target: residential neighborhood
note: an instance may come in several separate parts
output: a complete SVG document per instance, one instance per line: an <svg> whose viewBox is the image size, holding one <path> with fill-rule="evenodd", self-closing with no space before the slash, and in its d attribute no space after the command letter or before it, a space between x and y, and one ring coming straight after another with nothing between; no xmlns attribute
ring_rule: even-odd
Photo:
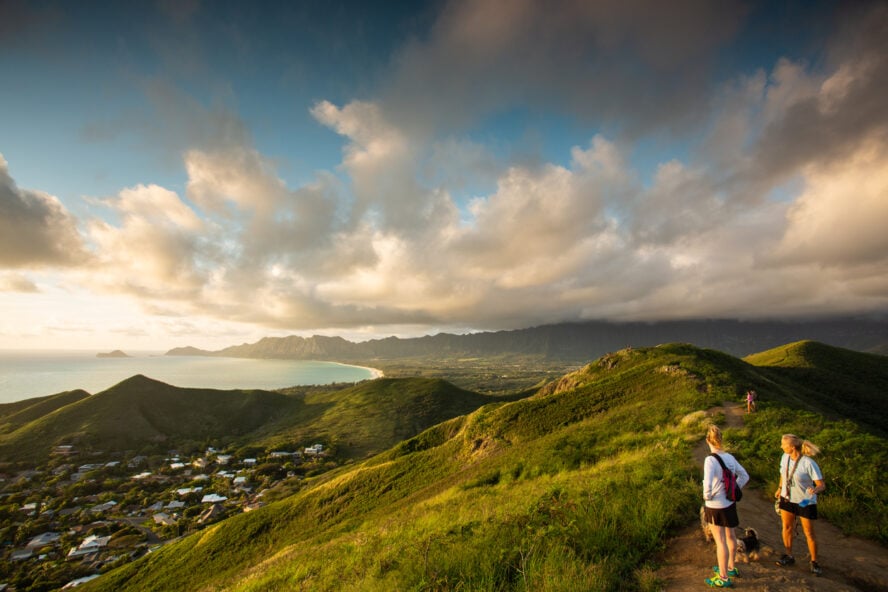
<svg viewBox="0 0 888 592"><path fill-rule="evenodd" d="M70 589L101 575L105 571L149 553L167 543L237 513L251 511L298 490L303 477L319 474L338 465L333 451L319 442L292 450L251 451L249 456L208 446L200 455L185 455L174 451L155 456L92 453L83 459L74 445L57 446L49 462L39 467L0 466L0 592Z"/></svg>

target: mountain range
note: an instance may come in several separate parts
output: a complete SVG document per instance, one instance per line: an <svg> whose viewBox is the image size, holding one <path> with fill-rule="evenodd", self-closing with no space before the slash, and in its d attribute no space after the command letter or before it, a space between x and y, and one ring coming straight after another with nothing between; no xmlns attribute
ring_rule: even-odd
<svg viewBox="0 0 888 592"><path fill-rule="evenodd" d="M461 335L445 333L406 339L391 337L355 343L340 337L316 336L305 338L299 336L267 337L255 343L232 346L215 351L186 347L170 349L166 355L192 355L258 358L329 360L350 362L395 359L486 357L509 355L537 356L552 360L583 362L628 347L646 347L665 343L682 342L739 356L747 355L801 340L810 340L861 352L888 353L888 320L846 318L814 321L759 321L703 320L622 323L596 322L554 324L518 330L474 333Z"/></svg>

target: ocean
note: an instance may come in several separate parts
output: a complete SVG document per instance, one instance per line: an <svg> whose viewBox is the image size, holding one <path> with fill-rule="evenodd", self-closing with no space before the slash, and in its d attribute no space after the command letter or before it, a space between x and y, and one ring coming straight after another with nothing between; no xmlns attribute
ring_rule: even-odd
<svg viewBox="0 0 888 592"><path fill-rule="evenodd" d="M338 382L355 382L376 377L380 374L374 369L329 362L293 360L279 360L186 356L165 356L160 353L139 353L127 352L131 358L97 358L95 352L28 352L0 351L0 404L53 394L76 389L82 389L93 394L103 391L129 377L139 374L180 387L196 387L220 389L272 389L300 385L320 385Z"/></svg>

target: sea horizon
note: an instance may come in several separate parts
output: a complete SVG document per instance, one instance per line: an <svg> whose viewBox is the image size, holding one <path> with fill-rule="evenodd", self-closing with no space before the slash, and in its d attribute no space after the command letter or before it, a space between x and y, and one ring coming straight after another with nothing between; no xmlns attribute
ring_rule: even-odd
<svg viewBox="0 0 888 592"><path fill-rule="evenodd" d="M257 389L270 390L294 386L319 385L346 382L356 382L381 377L383 373L376 369L330 361L236 358L213 356L168 356L162 351L126 351L128 357L97 357L101 353L93 349L13 350L0 350L0 404L42 397L72 390L81 389L93 394L106 390L126 379L138 374L179 387L189 388L236 389Z"/></svg>

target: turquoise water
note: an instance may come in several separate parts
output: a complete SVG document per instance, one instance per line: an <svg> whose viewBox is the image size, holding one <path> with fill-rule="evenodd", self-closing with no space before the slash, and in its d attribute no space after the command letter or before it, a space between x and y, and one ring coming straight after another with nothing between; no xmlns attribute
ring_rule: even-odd
<svg viewBox="0 0 888 592"><path fill-rule="evenodd" d="M292 360L267 360L189 356L166 356L155 354L127 352L133 357L125 358L97 358L95 352L18 352L0 351L0 404L77 389L82 389L92 393L100 392L138 373L175 386L226 389L252 388L269 389L300 385L327 384L338 382L355 382L375 377L377 373L373 369L328 362Z"/></svg>

